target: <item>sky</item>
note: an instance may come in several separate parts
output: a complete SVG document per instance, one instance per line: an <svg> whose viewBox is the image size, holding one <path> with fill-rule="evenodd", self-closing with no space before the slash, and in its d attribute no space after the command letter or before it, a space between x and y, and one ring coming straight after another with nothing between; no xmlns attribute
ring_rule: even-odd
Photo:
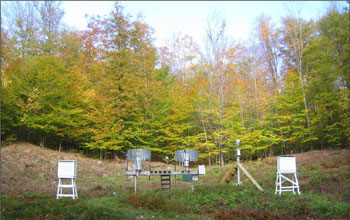
<svg viewBox="0 0 350 220"><path fill-rule="evenodd" d="M249 33L253 31L255 19L263 13L271 17L274 22L278 23L280 19L288 14L286 7L288 5L301 6L302 10L302 16L307 19L311 18L315 19L323 15L328 4L327 2L321 1L287 2L279 1L121 1L124 7L124 11L130 15L135 16L139 13L143 15L144 21L154 29L155 46L159 47L166 45L170 38L177 32L191 36L200 46L204 39L206 26L208 19L213 15L214 11L222 18L225 19L227 27L227 34L234 40L239 40L243 41L248 39ZM63 19L65 23L79 30L84 30L87 26L87 20L84 14L93 15L99 15L101 16L109 14L113 8L114 2L110 1L64 1L62 5L65 11L65 14Z"/></svg>

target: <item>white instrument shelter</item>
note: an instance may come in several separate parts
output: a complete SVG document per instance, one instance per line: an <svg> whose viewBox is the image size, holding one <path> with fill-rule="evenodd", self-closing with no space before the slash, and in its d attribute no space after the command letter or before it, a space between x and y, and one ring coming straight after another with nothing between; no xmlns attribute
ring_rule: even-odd
<svg viewBox="0 0 350 220"><path fill-rule="evenodd" d="M276 187L275 194L279 193L280 196L283 192L292 191L295 195L297 191L297 193L300 194L300 188L297 177L296 158L295 156L281 156L277 157L277 170L276 183ZM289 183L289 185L283 184L285 183Z"/></svg>
<svg viewBox="0 0 350 220"><path fill-rule="evenodd" d="M64 197L70 197L73 199L79 198L78 197L76 184L77 168L77 161L75 160L59 160L58 163L58 168L57 175L58 181L57 192L57 196L56 194L57 199ZM67 188L71 188L71 195L69 192L69 194L62 192L64 191L62 190ZM66 181L66 184L64 184L64 181Z"/></svg>
<svg viewBox="0 0 350 220"><path fill-rule="evenodd" d="M58 178L76 178L77 168L77 161L75 160L59 160L58 163Z"/></svg>
<svg viewBox="0 0 350 220"><path fill-rule="evenodd" d="M290 174L296 173L296 157L294 156L281 156L277 158L277 166L278 172L287 174L291 173Z"/></svg>

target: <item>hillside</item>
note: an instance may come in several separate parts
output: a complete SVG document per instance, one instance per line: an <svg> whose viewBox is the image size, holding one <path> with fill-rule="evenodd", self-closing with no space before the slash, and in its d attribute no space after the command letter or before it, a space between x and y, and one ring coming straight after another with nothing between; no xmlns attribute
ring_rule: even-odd
<svg viewBox="0 0 350 220"><path fill-rule="evenodd" d="M2 148L2 194L22 195L26 192L42 192L51 195L55 195L57 188L57 160L77 160L78 167L77 172L77 176L80 192L91 192L105 190L109 183L116 182L120 186L120 190L124 190L125 186L128 185L125 175L125 160L116 161L98 160L80 156L80 154L60 152L26 143L22 142L18 142ZM152 167L157 168L162 167L166 167L166 164L152 162ZM129 181L130 188L134 184ZM107 180L101 182L101 178ZM118 187L113 189L118 191Z"/></svg>
<svg viewBox="0 0 350 220"><path fill-rule="evenodd" d="M322 150L297 154L298 172L302 195L298 197L290 195L283 196L281 201L274 199L279 197L274 195L276 164L276 157L266 158L259 161L253 161L242 163L266 191L261 194L243 175L243 186L222 185L217 182L224 170L228 169L230 165L223 167L207 167L207 174L201 177L199 182L195 184L195 192L190 193L190 185L180 180L173 184L170 194L160 193L160 178L139 177L139 194L133 194L133 181L126 178L124 173L125 161L102 161L84 157L77 154L60 152L35 146L31 144L18 142L2 148L2 190L4 210L1 215L7 219L70 219L81 218L81 211L68 215L60 215L69 206L82 206L86 209L96 210L106 199L114 204L101 207L101 211L111 213L119 219L137 219L145 213L158 213L162 219L171 219L179 214L185 215L184 219L230 219L234 217L237 219L250 217L256 219L295 219L308 217L320 219L336 218L344 218L349 209L350 197L350 187L348 183L350 176L349 156L350 151L346 149L338 150ZM78 161L78 175L77 180L79 199L72 204L69 199L55 201L56 187L57 160L72 159ZM37 207L42 201L43 210L39 209L38 213L19 211L35 203ZM152 162L152 170L167 169L170 165L156 162ZM91 211L90 215L95 217L81 219L110 219ZM52 204L62 206L60 210L52 211ZM293 215L288 217L289 206L294 207ZM281 208L279 204L284 202L288 204ZM123 206L120 211L116 207ZM242 213L241 208L247 211Z"/></svg>

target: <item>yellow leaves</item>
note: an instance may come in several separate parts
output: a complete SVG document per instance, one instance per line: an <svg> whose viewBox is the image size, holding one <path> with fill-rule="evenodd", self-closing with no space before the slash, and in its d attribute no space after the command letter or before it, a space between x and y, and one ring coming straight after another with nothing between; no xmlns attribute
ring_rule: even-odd
<svg viewBox="0 0 350 220"><path fill-rule="evenodd" d="M10 86L12 82L12 80L7 76L8 75L3 73L5 72L1 72L1 89L3 90ZM1 69L3 69L2 67Z"/></svg>
<svg viewBox="0 0 350 220"><path fill-rule="evenodd" d="M17 27L22 27L23 21L24 20L20 17L16 19L16 23Z"/></svg>
<svg viewBox="0 0 350 220"><path fill-rule="evenodd" d="M29 113L34 113L39 110L40 110L41 106L39 100L39 91L37 88L33 88L32 91L30 91L28 95L27 100L26 102L19 102L17 103L18 107L20 107L24 112Z"/></svg>
<svg viewBox="0 0 350 220"><path fill-rule="evenodd" d="M235 64L228 64L227 66L227 70L231 72L234 71L237 67L237 65Z"/></svg>

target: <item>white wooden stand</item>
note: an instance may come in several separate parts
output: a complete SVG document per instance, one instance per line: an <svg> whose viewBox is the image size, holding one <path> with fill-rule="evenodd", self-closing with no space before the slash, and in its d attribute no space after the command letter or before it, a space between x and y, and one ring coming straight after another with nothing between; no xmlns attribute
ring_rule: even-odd
<svg viewBox="0 0 350 220"><path fill-rule="evenodd" d="M74 199L78 198L76 182L77 165L77 161L75 160L59 160L58 163L58 178L57 195L57 199L64 197L70 197ZM71 188L71 194L65 194L62 189L67 189Z"/></svg>
<svg viewBox="0 0 350 220"><path fill-rule="evenodd" d="M277 157L277 168L276 183L276 187L275 194L279 193L279 195L281 195L283 191L284 192L292 191L295 195L297 191L297 193L300 194L300 188L297 177L296 166L296 160L295 156L279 156L281 157ZM286 186L286 182L287 184L289 183L290 184Z"/></svg>

